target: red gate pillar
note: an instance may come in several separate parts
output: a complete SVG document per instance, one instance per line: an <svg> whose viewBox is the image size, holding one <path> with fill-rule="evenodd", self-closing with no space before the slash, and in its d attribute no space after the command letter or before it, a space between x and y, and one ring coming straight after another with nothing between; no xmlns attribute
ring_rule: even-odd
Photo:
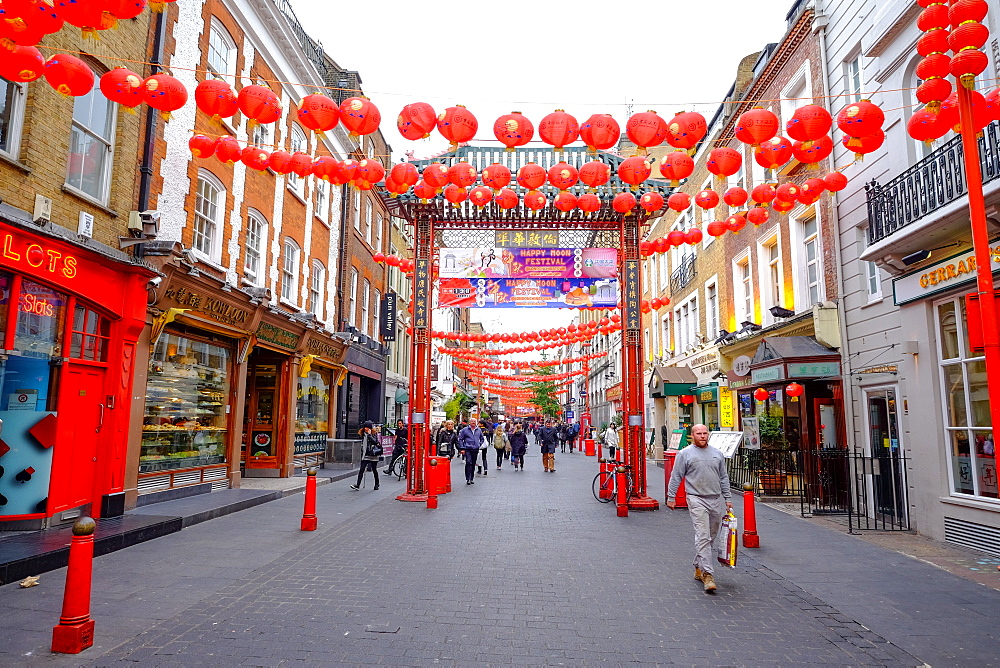
<svg viewBox="0 0 1000 668"><path fill-rule="evenodd" d="M641 305L641 273L639 249L641 214L631 214L622 217L621 230L622 268L621 272L623 351L622 359L623 421L623 446L626 464L632 467L634 486L633 496L628 503L629 509L642 510L657 510L660 502L647 495L644 417L644 396Z"/></svg>
<svg viewBox="0 0 1000 668"><path fill-rule="evenodd" d="M401 501L424 502L428 501L428 490L425 478L425 460L429 449L431 398L430 388L431 354L431 311L433 248L433 223L430 216L421 213L414 222L414 265L411 302L413 306L411 371L410 376L410 411L407 466L407 491L396 498Z"/></svg>

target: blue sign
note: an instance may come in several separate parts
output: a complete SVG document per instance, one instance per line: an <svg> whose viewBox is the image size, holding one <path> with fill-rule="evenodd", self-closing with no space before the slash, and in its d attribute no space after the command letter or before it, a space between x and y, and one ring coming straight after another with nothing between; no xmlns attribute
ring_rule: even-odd
<svg viewBox="0 0 1000 668"><path fill-rule="evenodd" d="M574 419L575 415L573 410L567 410L569 411L565 411L564 415L567 420L571 420Z"/></svg>

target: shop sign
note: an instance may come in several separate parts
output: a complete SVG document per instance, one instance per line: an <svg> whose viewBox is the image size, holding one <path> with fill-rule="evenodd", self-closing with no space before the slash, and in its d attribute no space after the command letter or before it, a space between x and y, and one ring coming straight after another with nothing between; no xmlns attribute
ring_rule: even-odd
<svg viewBox="0 0 1000 668"><path fill-rule="evenodd" d="M740 380L730 381L729 384L730 389L735 389L747 387L753 385L752 379L748 377Z"/></svg>
<svg viewBox="0 0 1000 668"><path fill-rule="evenodd" d="M170 286L163 294L164 300L170 300L178 305L206 315L219 322L240 327L244 327L249 319L250 314L247 310L235 307L217 298L203 295L189 290L182 286Z"/></svg>
<svg viewBox="0 0 1000 668"><path fill-rule="evenodd" d="M717 361L717 355L714 353L708 353L692 359L688 362L688 366L691 367L697 366L699 367L711 364Z"/></svg>
<svg viewBox="0 0 1000 668"><path fill-rule="evenodd" d="M397 318L397 295L393 292L388 292L383 297L380 311L381 315L380 328L380 335L384 341L395 341L396 326Z"/></svg>
<svg viewBox="0 0 1000 668"><path fill-rule="evenodd" d="M751 384L755 384L780 380L783 376L783 368L780 366L774 366L766 368L751 370Z"/></svg>
<svg viewBox="0 0 1000 668"><path fill-rule="evenodd" d="M294 435L294 454L299 455L325 452L327 444L327 433L323 432L296 432Z"/></svg>
<svg viewBox="0 0 1000 668"><path fill-rule="evenodd" d="M532 230L534 231L499 231L495 233L495 246L500 247L525 248L554 248L559 246L559 235L557 231Z"/></svg>
<svg viewBox="0 0 1000 668"><path fill-rule="evenodd" d="M298 347L299 335L284 329L275 326L265 322L261 322L255 334L256 338L271 344L288 349L293 350Z"/></svg>
<svg viewBox="0 0 1000 668"><path fill-rule="evenodd" d="M67 280L75 279L77 275L78 259L74 256L33 240L23 238L13 233L3 233L2 238L2 257L6 265L30 275L44 278L48 276L65 286Z"/></svg>
<svg viewBox="0 0 1000 668"><path fill-rule="evenodd" d="M413 329L429 328L430 275L430 261L426 259L416 259L414 263L413 321Z"/></svg>
<svg viewBox="0 0 1000 668"><path fill-rule="evenodd" d="M854 371L853 373L860 374L892 373L898 373L898 366L894 364L887 364L885 365L880 365Z"/></svg>
<svg viewBox="0 0 1000 668"><path fill-rule="evenodd" d="M314 336L307 342L307 349L309 353L331 360L335 360L339 357L340 351L333 345Z"/></svg>
<svg viewBox="0 0 1000 668"><path fill-rule="evenodd" d="M623 394L623 389L620 383L616 385L605 390L605 397L607 401L621 401Z"/></svg>
<svg viewBox="0 0 1000 668"><path fill-rule="evenodd" d="M893 280L894 303L898 305L925 298L937 293L971 283L976 280L977 263L974 253L964 252L953 256L931 266ZM991 269L992 273L1000 270L1000 245L990 247Z"/></svg>
<svg viewBox="0 0 1000 668"><path fill-rule="evenodd" d="M729 390L721 390L719 398L720 426L725 429L731 429L735 426L732 394Z"/></svg>
<svg viewBox="0 0 1000 668"><path fill-rule="evenodd" d="M719 390L717 386L716 387L700 388L697 389L698 402L701 404L712 403L718 402Z"/></svg>
<svg viewBox="0 0 1000 668"><path fill-rule="evenodd" d="M744 377L750 374L750 366L752 361L751 358L745 355L741 355L734 360L732 370L734 374L740 377Z"/></svg>
<svg viewBox="0 0 1000 668"><path fill-rule="evenodd" d="M788 378L840 376L840 367L839 363L788 363Z"/></svg>
<svg viewBox="0 0 1000 668"><path fill-rule="evenodd" d="M624 283L622 287L626 294L623 304L624 330L639 330L641 326L641 314L638 290L639 284L639 260L625 260L624 265Z"/></svg>

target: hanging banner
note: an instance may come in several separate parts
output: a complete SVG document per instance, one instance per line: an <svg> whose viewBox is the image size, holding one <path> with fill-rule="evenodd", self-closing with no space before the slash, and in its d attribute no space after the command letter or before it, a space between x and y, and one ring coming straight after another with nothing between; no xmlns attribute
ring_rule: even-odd
<svg viewBox="0 0 1000 668"><path fill-rule="evenodd" d="M380 334L383 341L394 341L396 332L397 304L397 295L393 292L387 292L382 299L380 312L381 316L380 325Z"/></svg>
<svg viewBox="0 0 1000 668"><path fill-rule="evenodd" d="M481 247L477 248L441 248L439 258L440 278L474 278L541 279L616 278L618 269L618 251L614 248L526 248Z"/></svg>
<svg viewBox="0 0 1000 668"><path fill-rule="evenodd" d="M490 308L529 307L555 308L600 306L613 308L618 300L618 284L616 280L591 278L583 278L570 280L556 279L533 280L527 279L481 279L441 278L437 302L439 307L485 307Z"/></svg>

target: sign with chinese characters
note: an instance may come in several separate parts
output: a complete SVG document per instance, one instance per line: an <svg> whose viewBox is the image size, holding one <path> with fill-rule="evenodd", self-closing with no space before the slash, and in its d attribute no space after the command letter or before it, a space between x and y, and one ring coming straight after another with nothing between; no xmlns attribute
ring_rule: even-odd
<svg viewBox="0 0 1000 668"><path fill-rule="evenodd" d="M618 271L618 251L614 248L526 248L479 247L475 248L441 248L439 254L440 277L445 278L565 279L584 278L616 278Z"/></svg>
<svg viewBox="0 0 1000 668"><path fill-rule="evenodd" d="M415 259L414 264L413 322L413 328L427 328L430 322L429 317L430 271L430 261L426 259Z"/></svg>
<svg viewBox="0 0 1000 668"><path fill-rule="evenodd" d="M787 377L792 378L825 377L840 376L840 364L836 362L829 362L827 363L789 363L787 366Z"/></svg>
<svg viewBox="0 0 1000 668"><path fill-rule="evenodd" d="M745 355L740 355L733 362L732 372L737 376L744 377L750 373L751 358Z"/></svg>
<svg viewBox="0 0 1000 668"><path fill-rule="evenodd" d="M442 278L440 282L438 307L487 307L494 308L517 307L544 307L555 308L600 306L613 307L618 301L618 282L610 279L498 279L481 279Z"/></svg>
<svg viewBox="0 0 1000 668"><path fill-rule="evenodd" d="M559 246L559 235L557 231L551 230L531 230L529 231L496 231L495 236L495 246L500 247L523 248L554 248Z"/></svg>
<svg viewBox="0 0 1000 668"><path fill-rule="evenodd" d="M720 388L719 401L720 426L727 429L731 429L735 426L734 417L734 411L732 393L725 388Z"/></svg>
<svg viewBox="0 0 1000 668"><path fill-rule="evenodd" d="M397 314L397 295L393 292L388 292L383 296L381 310L380 335L384 341L395 341Z"/></svg>
<svg viewBox="0 0 1000 668"><path fill-rule="evenodd" d="M624 285L625 297L623 301L624 328L638 330L641 326L641 317L639 287L639 280L640 262L636 260L625 260L624 265Z"/></svg>

